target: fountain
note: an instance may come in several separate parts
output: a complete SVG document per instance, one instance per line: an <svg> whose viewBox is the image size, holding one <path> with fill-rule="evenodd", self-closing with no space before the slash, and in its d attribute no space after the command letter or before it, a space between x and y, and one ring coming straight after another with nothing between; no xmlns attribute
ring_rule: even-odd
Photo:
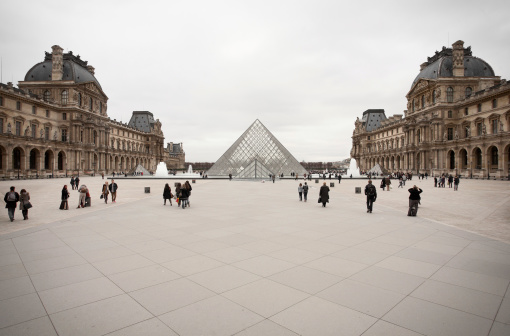
<svg viewBox="0 0 510 336"><path fill-rule="evenodd" d="M188 168L187 172L183 172L182 174L178 174L177 176L182 177L199 178L200 176L201 175L197 173L193 173L192 165L190 164Z"/></svg>
<svg viewBox="0 0 510 336"><path fill-rule="evenodd" d="M160 162L157 167L155 174L155 178L156 177L162 178L169 177L167 167L165 162Z"/></svg>
<svg viewBox="0 0 510 336"><path fill-rule="evenodd" d="M359 169L356 164L356 160L352 158L351 158L349 167L347 170L345 175L342 175L342 177L349 178L351 177L351 173L352 174L352 178L360 178L361 176Z"/></svg>

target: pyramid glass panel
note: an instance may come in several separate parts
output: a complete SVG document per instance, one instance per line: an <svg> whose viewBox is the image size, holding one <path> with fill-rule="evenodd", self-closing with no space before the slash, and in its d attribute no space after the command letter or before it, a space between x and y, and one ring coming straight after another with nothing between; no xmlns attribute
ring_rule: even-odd
<svg viewBox="0 0 510 336"><path fill-rule="evenodd" d="M283 174L289 176L292 172L302 176L307 172L303 167L260 121L256 120L241 136L217 161L207 172L207 176L227 176L231 173L233 177L242 178L265 178L271 175L279 175Z"/></svg>

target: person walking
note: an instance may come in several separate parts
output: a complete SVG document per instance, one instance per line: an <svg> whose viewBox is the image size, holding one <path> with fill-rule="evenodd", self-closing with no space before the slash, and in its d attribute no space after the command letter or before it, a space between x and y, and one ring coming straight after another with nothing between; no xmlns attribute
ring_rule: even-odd
<svg viewBox="0 0 510 336"><path fill-rule="evenodd" d="M178 205L178 207L180 207L180 203L181 199L180 201L181 191L181 183L177 182L179 183L176 183L175 188L175 193L176 201Z"/></svg>
<svg viewBox="0 0 510 336"><path fill-rule="evenodd" d="M79 193L79 203L77 208L84 208L86 203L86 198L88 191L87 187L84 185L83 185L78 188Z"/></svg>
<svg viewBox="0 0 510 336"><path fill-rule="evenodd" d="M299 201L302 201L303 187L301 182L298 187Z"/></svg>
<svg viewBox="0 0 510 336"><path fill-rule="evenodd" d="M305 202L307 202L307 196L309 188L307 184L307 182L305 182L303 188L304 203Z"/></svg>
<svg viewBox="0 0 510 336"><path fill-rule="evenodd" d="M188 204L189 190L187 189L185 183L180 190L180 195L179 199L182 206L182 209L186 209L185 208Z"/></svg>
<svg viewBox="0 0 510 336"><path fill-rule="evenodd" d="M434 176L434 187L437 187L437 184L438 180L436 176Z"/></svg>
<svg viewBox="0 0 510 336"><path fill-rule="evenodd" d="M163 196L164 201L164 205L166 205L166 203L167 199L168 199L171 206L172 206L172 202L171 200L172 198L171 189L168 183L166 183L164 187Z"/></svg>
<svg viewBox="0 0 510 336"><path fill-rule="evenodd" d="M68 190L67 185L64 185L62 190L61 193L61 204L59 208L61 210L67 210L69 209L68 204L68 199L70 196L70 194Z"/></svg>
<svg viewBox="0 0 510 336"><path fill-rule="evenodd" d="M20 202L19 207L22 212L25 221L26 220L28 219L28 209L32 207L31 203L30 202L30 196L28 192L24 189L20 190L19 199Z"/></svg>
<svg viewBox="0 0 510 336"><path fill-rule="evenodd" d="M448 184L449 188L452 188L453 184L453 180L454 180L453 176L450 174L448 177Z"/></svg>
<svg viewBox="0 0 510 336"><path fill-rule="evenodd" d="M323 207L326 207L326 203L330 202L329 201L329 187L327 187L326 182L324 182L320 189L319 198L319 203L322 203Z"/></svg>
<svg viewBox="0 0 510 336"><path fill-rule="evenodd" d="M75 188L73 189L78 190L80 180L78 175L76 178L75 176L75 182L74 184Z"/></svg>
<svg viewBox="0 0 510 336"><path fill-rule="evenodd" d="M380 189L381 187L382 191L384 191L386 186L386 179L383 177L381 180Z"/></svg>
<svg viewBox="0 0 510 336"><path fill-rule="evenodd" d="M458 186L460 182L460 180L459 176L455 176L454 180L453 184L454 182L454 191L458 191Z"/></svg>
<svg viewBox="0 0 510 336"><path fill-rule="evenodd" d="M111 182L111 183L108 188L112 196L112 202L115 203L116 203L116 199L118 186L117 185L114 181L113 178Z"/></svg>
<svg viewBox="0 0 510 336"><path fill-rule="evenodd" d="M104 179L104 172L101 173L102 179Z"/></svg>
<svg viewBox="0 0 510 336"><path fill-rule="evenodd" d="M405 174L402 175L403 186L405 186L406 181L407 179L407 175Z"/></svg>
<svg viewBox="0 0 510 336"><path fill-rule="evenodd" d="M192 188L189 182L190 181L186 181L184 185L184 186L187 191L187 206L190 207L190 203L189 199L191 194Z"/></svg>
<svg viewBox="0 0 510 336"><path fill-rule="evenodd" d="M340 173L338 176L338 183L340 184L342 179L342 175Z"/></svg>
<svg viewBox="0 0 510 336"><path fill-rule="evenodd" d="M403 183L402 176L400 176L399 180L399 184L398 188L403 188Z"/></svg>
<svg viewBox="0 0 510 336"><path fill-rule="evenodd" d="M102 194L105 204L107 204L109 192L109 186L107 181L106 181L103 186L102 189Z"/></svg>
<svg viewBox="0 0 510 336"><path fill-rule="evenodd" d="M376 187L373 185L371 180L369 180L367 185L365 187L365 194L367 198L366 202L367 206L367 213L372 213L373 206L373 202L375 202L377 195Z"/></svg>
<svg viewBox="0 0 510 336"><path fill-rule="evenodd" d="M72 176L70 182L72 189L73 191L75 188L75 180L74 176Z"/></svg>
<svg viewBox="0 0 510 336"><path fill-rule="evenodd" d="M421 199L420 193L421 194L422 193L422 189L417 187L418 186L414 185L413 188L408 189L409 193L410 193L409 200L409 208L407 216L416 216L417 214L418 209L418 205Z"/></svg>
<svg viewBox="0 0 510 336"><path fill-rule="evenodd" d="M4 201L6 204L5 208L9 209L8 210L8 215L12 223L14 220L15 209L20 198L19 194L15 191L15 187L11 185L10 190L10 191L6 193L4 197Z"/></svg>
<svg viewBox="0 0 510 336"><path fill-rule="evenodd" d="M389 174L387 178L386 177L386 181L385 183L387 187L387 191L390 191L391 183L391 177Z"/></svg>

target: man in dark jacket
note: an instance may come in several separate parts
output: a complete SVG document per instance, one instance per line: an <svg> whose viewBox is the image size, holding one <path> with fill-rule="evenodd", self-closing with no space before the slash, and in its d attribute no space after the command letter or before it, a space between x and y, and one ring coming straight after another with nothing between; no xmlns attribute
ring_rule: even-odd
<svg viewBox="0 0 510 336"><path fill-rule="evenodd" d="M409 205L408 216L416 216L417 214L419 201L421 200L421 196L419 195L422 193L422 189L417 187L415 184L413 187L408 190L410 194L409 199Z"/></svg>
<svg viewBox="0 0 510 336"><path fill-rule="evenodd" d="M329 187L327 187L326 182L324 182L320 189L320 193L319 195L320 199L320 203L324 204L323 205L323 207L326 207L326 203L330 202L329 201Z"/></svg>
<svg viewBox="0 0 510 336"><path fill-rule="evenodd" d="M116 183L115 183L113 179L112 178L111 184L109 186L109 190L112 196L112 202L116 203L116 194L118 187Z"/></svg>
<svg viewBox="0 0 510 336"><path fill-rule="evenodd" d="M367 198L366 205L367 203L367 213L372 213L373 203L376 200L377 196L376 187L373 185L371 180L369 180L368 183L365 188L365 194Z"/></svg>
<svg viewBox="0 0 510 336"><path fill-rule="evenodd" d="M6 203L5 209L6 207L8 210L8 215L10 219L11 222L14 221L14 216L15 210L17 206L17 202L19 201L19 194L15 191L15 187L11 185L10 190L10 191L5 194L4 200Z"/></svg>

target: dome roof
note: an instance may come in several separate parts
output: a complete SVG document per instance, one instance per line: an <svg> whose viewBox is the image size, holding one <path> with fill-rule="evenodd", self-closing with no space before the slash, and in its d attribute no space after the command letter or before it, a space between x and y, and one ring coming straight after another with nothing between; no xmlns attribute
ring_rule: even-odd
<svg viewBox="0 0 510 336"><path fill-rule="evenodd" d="M414 80L411 86L412 87L421 79L434 79L446 77L453 77L453 72L452 49L443 47L442 52L436 52L435 56L428 58L428 62L424 63L425 66ZM472 56L470 47L464 49L464 77L494 77L495 73L490 65L482 59Z"/></svg>
<svg viewBox="0 0 510 336"><path fill-rule="evenodd" d="M63 75L62 80L72 80L76 83L95 82L102 90L101 86L93 74L87 68L87 62L80 59L79 56L75 56L70 52L63 55ZM52 75L52 54L47 53L44 61L33 66L27 73L24 80L27 81L51 81Z"/></svg>

